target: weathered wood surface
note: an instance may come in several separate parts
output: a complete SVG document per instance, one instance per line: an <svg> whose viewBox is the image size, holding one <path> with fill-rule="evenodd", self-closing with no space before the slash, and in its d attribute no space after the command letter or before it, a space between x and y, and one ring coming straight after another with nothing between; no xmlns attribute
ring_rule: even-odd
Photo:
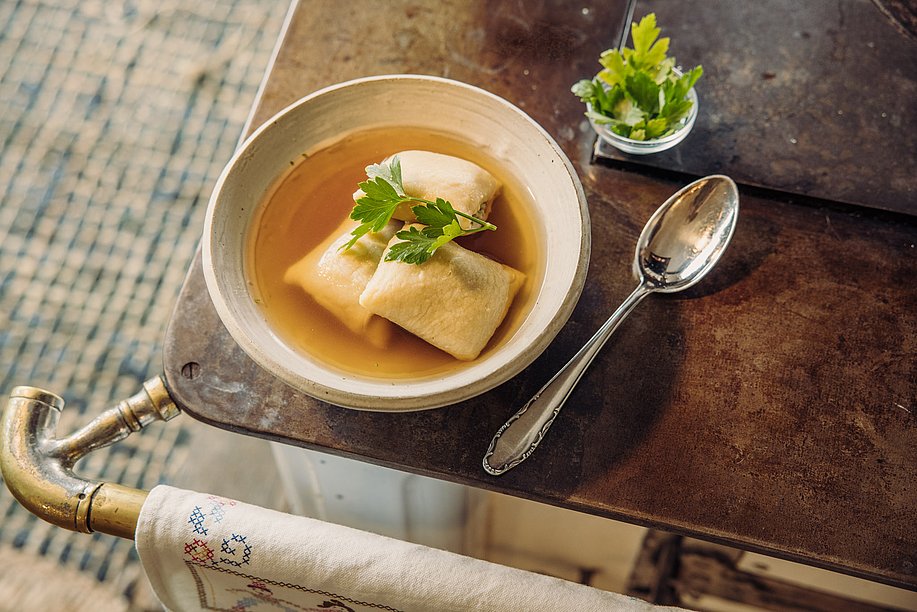
<svg viewBox="0 0 917 612"><path fill-rule="evenodd" d="M255 113L255 125L295 99L322 86L359 76L403 72L442 75L481 86L523 107L554 136L573 161L585 186L592 217L594 247L586 287L573 317L544 355L517 377L485 395L459 405L421 413L389 414L357 412L320 403L270 377L246 357L222 328L206 292L198 258L190 270L165 339L165 374L174 399L196 418L224 428L601 515L760 551L917 589L917 486L917 273L917 218L826 203L792 201L743 188L740 219L734 240L716 271L686 295L650 297L623 325L588 372L539 451L523 465L498 479L486 476L480 460L494 431L574 353L633 287L630 266L635 240L647 217L682 183L592 163L593 139L583 123L581 106L567 91L572 81L589 72L623 13L560 2L502 2L428 1L405 3L303 1L298 8Z"/></svg>
<svg viewBox="0 0 917 612"><path fill-rule="evenodd" d="M670 50L685 68L702 63L705 73L698 85L701 112L693 132L682 145L660 155L633 157L605 147L601 152L620 162L696 174L727 173L740 183L768 187L792 193L917 215L917 33L913 30L917 7L892 0L770 0L741 4L730 0L707 0L689 5L657 0L639 1L636 15L655 12L664 35L672 37Z"/></svg>

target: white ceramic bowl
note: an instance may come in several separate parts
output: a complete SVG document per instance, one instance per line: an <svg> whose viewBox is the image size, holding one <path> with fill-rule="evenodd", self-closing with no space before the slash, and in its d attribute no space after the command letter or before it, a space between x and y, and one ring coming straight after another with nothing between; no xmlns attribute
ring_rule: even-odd
<svg viewBox="0 0 917 612"><path fill-rule="evenodd" d="M489 390L518 373L540 355L568 319L582 291L590 253L590 223L583 189L571 164L555 141L533 120L510 103L482 89L446 79L425 76L399 75L363 78L322 89L288 106L255 131L240 147L219 178L207 208L202 251L205 281L217 312L232 337L254 361L295 388L320 399L346 407L386 411L420 410L455 403ZM388 126L410 126L440 131L484 149L486 154L505 162L503 169L518 178L533 194L534 209L529 211L538 231L536 242L544 252L545 272L536 289L537 299L512 337L471 364L443 376L391 381L350 375L290 348L275 334L250 293L243 260L248 230L259 202L274 183L304 151L318 150L353 132Z"/></svg>

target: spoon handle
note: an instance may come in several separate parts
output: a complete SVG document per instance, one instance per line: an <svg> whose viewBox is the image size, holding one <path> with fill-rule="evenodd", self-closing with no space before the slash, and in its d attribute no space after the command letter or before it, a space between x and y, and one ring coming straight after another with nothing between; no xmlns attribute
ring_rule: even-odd
<svg viewBox="0 0 917 612"><path fill-rule="evenodd" d="M536 449L583 374L603 346L622 321L629 315L641 300L652 292L652 286L642 281L574 357L517 412L498 430L491 442L483 459L483 467L486 472L494 476L503 474L529 457Z"/></svg>

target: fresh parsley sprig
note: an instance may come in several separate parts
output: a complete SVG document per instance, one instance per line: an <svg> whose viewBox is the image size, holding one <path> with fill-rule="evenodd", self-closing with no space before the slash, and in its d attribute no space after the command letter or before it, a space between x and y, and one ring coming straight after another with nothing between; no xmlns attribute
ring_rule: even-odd
<svg viewBox="0 0 917 612"><path fill-rule="evenodd" d="M598 124L605 124L616 134L636 140L652 140L674 133L690 110L692 102L685 97L704 72L700 65L679 76L674 70L675 58L667 56L670 38L658 38L661 31L656 25L655 13L651 13L630 27L634 48L610 49L603 52L599 60L603 68L595 78L581 80L572 87L571 91L592 108L585 114Z"/></svg>
<svg viewBox="0 0 917 612"><path fill-rule="evenodd" d="M341 249L348 249L367 233L381 231L391 219L398 206L406 202L417 202L421 204L411 207L419 223L425 226L421 229L414 226L395 234L401 241L393 244L384 256L387 261L401 261L412 264L421 264L428 260L438 248L456 238L486 230L497 230L496 226L488 222L454 209L451 203L441 198L432 201L421 198L405 195L401 170L400 160L395 155L388 163L374 164L366 168L367 180L358 184L364 195L357 199L349 218L362 222L351 233L351 238ZM459 222L459 216L471 221L476 225L469 229L463 229Z"/></svg>

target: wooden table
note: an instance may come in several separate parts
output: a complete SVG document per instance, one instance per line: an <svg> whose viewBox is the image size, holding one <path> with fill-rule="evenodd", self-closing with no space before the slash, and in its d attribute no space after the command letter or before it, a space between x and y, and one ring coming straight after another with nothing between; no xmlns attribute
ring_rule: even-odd
<svg viewBox="0 0 917 612"><path fill-rule="evenodd" d="M481 397L443 409L402 414L360 412L323 404L270 377L243 353L224 330L206 293L199 256L190 269L165 338L164 369L170 392L186 413L218 427L594 514L721 542L917 590L917 230L913 128L906 152L857 141L873 129L863 108L855 130L822 129L849 142L819 141L809 111L794 122L794 133L773 135L741 110L761 105L766 83L782 85L781 97L806 83L805 77L759 67L766 49L798 54L799 47L751 37L712 36L707 30L713 10L751 11L749 18L762 18L748 3L692 3L691 14L659 16L662 27L672 22L673 52L686 65L704 63L708 73L700 83L701 114L692 136L665 157L643 160L594 156L595 139L569 86L595 72L598 53L612 45L623 23L623 5L608 7L545 1L532 3L425 0L394 2L305 0L294 9L254 111L255 126L289 103L323 86L361 76L405 72L445 76L486 88L521 107L550 132L572 160L584 184L592 217L593 251L586 287L571 320L545 353L520 375ZM637 234L654 209L694 174L733 172L741 184L742 210L734 240L716 271L686 294L648 298L618 331L582 381L538 453L499 479L484 473L480 460L495 430L565 362L633 287L630 265ZM784 33L806 37L825 51L825 36L852 55L870 41L821 3L807 3L813 11ZM913 42L869 10L870 0L850 0L836 4L886 37L874 39L891 55L894 35L913 51ZM916 72L912 61L871 74L875 91L894 86L913 92ZM888 109L899 126L914 127L913 95ZM885 154L897 163L887 186L868 169L880 166ZM746 90L735 87L734 75L748 73L763 80ZM800 69L817 58L781 56L780 65ZM757 51L735 59L727 53L729 45L750 45ZM798 15L797 3L777 2L777 9ZM638 4L638 17L656 6L649 2ZM724 22L742 23L741 15L731 14ZM779 35L773 23L761 36Z"/></svg>

